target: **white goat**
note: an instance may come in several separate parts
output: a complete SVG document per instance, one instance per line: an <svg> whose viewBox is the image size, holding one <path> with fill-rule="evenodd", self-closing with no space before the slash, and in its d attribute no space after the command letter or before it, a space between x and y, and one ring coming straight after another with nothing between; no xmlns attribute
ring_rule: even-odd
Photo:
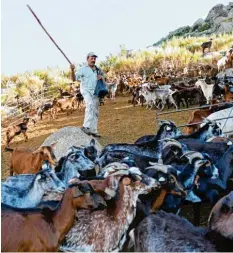
<svg viewBox="0 0 233 253"><path fill-rule="evenodd" d="M172 103L176 108L176 111L178 108L172 96L172 95L175 91L170 90L168 87L165 89L156 88L153 90L149 90L149 83L147 83L142 85L142 89L139 94L143 96L144 96L147 106L148 109L149 105L151 110L154 104L156 107L156 102L157 100L161 100L162 101L158 104L157 109L161 104L161 111L163 110L166 103L167 98L171 104Z"/></svg>
<svg viewBox="0 0 233 253"><path fill-rule="evenodd" d="M209 115L206 119L212 121L218 119L225 118L229 118L228 119L217 120L217 122L221 127L223 133L225 137L230 138L228 137L233 136L233 107L231 107L226 109L218 111ZM227 117L232 117L230 118ZM201 126L202 127L203 123Z"/></svg>
<svg viewBox="0 0 233 253"><path fill-rule="evenodd" d="M147 104L146 109L148 109L150 107L151 110L152 108L156 103L156 96L154 92L149 91L143 87L142 86L142 90L139 91L139 96L143 96L144 97L146 101L146 106Z"/></svg>
<svg viewBox="0 0 233 253"><path fill-rule="evenodd" d="M208 84L204 81L206 80L200 79L202 80L198 80L195 84L195 85L198 89L200 86L202 90L205 97L207 101L207 103L208 105L213 96L213 90L214 84Z"/></svg>
<svg viewBox="0 0 233 253"><path fill-rule="evenodd" d="M227 56L222 57L220 60L219 59L217 63L218 71L219 72L223 70L225 70L226 65L228 61L228 60Z"/></svg>

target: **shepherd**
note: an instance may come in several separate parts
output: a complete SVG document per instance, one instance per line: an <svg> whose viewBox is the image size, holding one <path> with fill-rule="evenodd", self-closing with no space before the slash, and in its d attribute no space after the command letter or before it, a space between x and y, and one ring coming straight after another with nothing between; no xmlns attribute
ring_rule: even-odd
<svg viewBox="0 0 233 253"><path fill-rule="evenodd" d="M97 56L95 53L91 52L87 56L87 63L77 71L75 71L75 67L72 63L71 66L70 64L72 77L73 81L77 80L81 80L80 90L83 97L86 105L84 121L82 129L86 134L91 135L95 137L102 137L98 133L98 127L99 105L99 97L95 94L95 90L97 85L97 80L102 80L104 83L104 75L101 69L95 65Z"/></svg>

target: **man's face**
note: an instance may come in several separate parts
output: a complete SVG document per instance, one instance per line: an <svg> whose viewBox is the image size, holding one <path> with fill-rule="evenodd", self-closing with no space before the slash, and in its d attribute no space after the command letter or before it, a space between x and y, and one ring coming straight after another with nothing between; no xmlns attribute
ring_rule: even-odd
<svg viewBox="0 0 233 253"><path fill-rule="evenodd" d="M96 57L92 56L89 56L87 59L88 65L92 67L94 66L96 61Z"/></svg>

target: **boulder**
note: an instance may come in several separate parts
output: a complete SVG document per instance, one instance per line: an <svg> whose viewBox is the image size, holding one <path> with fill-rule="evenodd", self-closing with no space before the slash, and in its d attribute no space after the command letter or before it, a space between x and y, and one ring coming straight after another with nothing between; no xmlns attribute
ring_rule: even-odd
<svg viewBox="0 0 233 253"><path fill-rule="evenodd" d="M56 146L54 150L55 155L58 160L67 153L68 149L72 146L75 146L80 147L84 145L85 146L89 145L91 140L95 139L96 147L99 154L102 149L101 145L98 141L97 139L84 133L79 127L72 126L68 126L63 128L62 128L57 131L49 136L45 140L41 146L50 145L55 142L56 142Z"/></svg>
<svg viewBox="0 0 233 253"><path fill-rule="evenodd" d="M213 34L218 34L229 33L233 32L233 2L230 2L228 5L218 4L213 7L209 12L205 20L201 18L199 19L191 26L184 26L179 28L174 31L170 32L166 37L164 37L157 42L152 45L154 46L158 46L164 41L166 41L170 39L174 36L181 37L190 37L196 36L194 37L205 36L210 36Z"/></svg>
<svg viewBox="0 0 233 253"><path fill-rule="evenodd" d="M216 5L210 10L208 15L207 16L205 20L207 22L212 22L213 20L214 19L218 17L226 17L228 16L228 12L226 6L225 6L222 4L218 4Z"/></svg>
<svg viewBox="0 0 233 253"><path fill-rule="evenodd" d="M193 25L194 26L192 27L201 25L206 21L203 21L205 20L201 18L197 20Z"/></svg>
<svg viewBox="0 0 233 253"><path fill-rule="evenodd" d="M219 25L217 24L221 24L223 21L224 23L227 18L225 17L216 17L218 18L214 19L213 23Z"/></svg>
<svg viewBox="0 0 233 253"><path fill-rule="evenodd" d="M228 33L232 32L233 28L233 22L222 22L219 26L216 32L217 34Z"/></svg>
<svg viewBox="0 0 233 253"><path fill-rule="evenodd" d="M233 2L229 2L229 3L226 7L227 10L229 10L233 9Z"/></svg>

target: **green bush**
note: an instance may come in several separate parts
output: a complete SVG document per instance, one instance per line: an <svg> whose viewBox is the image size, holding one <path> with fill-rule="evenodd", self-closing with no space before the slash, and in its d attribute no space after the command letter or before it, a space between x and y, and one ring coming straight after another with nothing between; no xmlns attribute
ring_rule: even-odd
<svg viewBox="0 0 233 253"><path fill-rule="evenodd" d="M203 25L198 28L198 32L202 32L211 28L210 24L206 23L203 24Z"/></svg>

